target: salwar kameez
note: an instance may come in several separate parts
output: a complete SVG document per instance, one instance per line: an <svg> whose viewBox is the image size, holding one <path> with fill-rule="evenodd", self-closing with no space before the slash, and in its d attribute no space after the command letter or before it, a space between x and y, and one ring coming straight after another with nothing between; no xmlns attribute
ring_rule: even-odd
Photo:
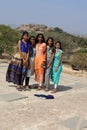
<svg viewBox="0 0 87 130"><path fill-rule="evenodd" d="M36 46L36 53L34 63L35 77L35 79L37 82L42 84L42 83L44 79L44 70L46 59L46 51L45 53L46 49L46 44L44 43L40 44L39 42Z"/></svg>
<svg viewBox="0 0 87 130"><path fill-rule="evenodd" d="M53 53L53 49L55 48L47 46L46 55L46 66L47 66L52 59L53 57L52 58ZM50 75L52 66L52 62L49 67L49 68L46 67L45 72L45 83L44 83L47 87L49 85L50 79Z"/></svg>
<svg viewBox="0 0 87 130"><path fill-rule="evenodd" d="M52 67L51 74L51 78L54 84L54 85L58 85L59 83L60 75L62 71L62 62L59 66L58 65L60 58L60 56L62 52L62 50L60 50L56 53L55 53L53 62ZM58 70L56 72L55 70L57 66L58 66Z"/></svg>

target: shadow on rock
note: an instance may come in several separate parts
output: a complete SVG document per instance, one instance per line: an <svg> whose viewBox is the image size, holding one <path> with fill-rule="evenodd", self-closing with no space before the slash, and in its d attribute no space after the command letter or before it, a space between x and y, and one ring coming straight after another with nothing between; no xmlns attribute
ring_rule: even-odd
<svg viewBox="0 0 87 130"><path fill-rule="evenodd" d="M38 84L29 85L31 86L31 89L37 89L38 88Z"/></svg>
<svg viewBox="0 0 87 130"><path fill-rule="evenodd" d="M67 91L71 89L73 88L69 86L59 85L58 84L58 89L61 93L63 91ZM51 84L50 86L50 90L54 89L54 85Z"/></svg>
<svg viewBox="0 0 87 130"><path fill-rule="evenodd" d="M9 87L17 87L17 85L9 85Z"/></svg>

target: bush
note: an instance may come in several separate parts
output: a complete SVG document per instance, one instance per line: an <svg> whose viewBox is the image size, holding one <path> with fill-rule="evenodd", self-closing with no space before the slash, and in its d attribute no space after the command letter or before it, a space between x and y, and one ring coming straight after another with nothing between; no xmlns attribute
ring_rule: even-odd
<svg viewBox="0 0 87 130"><path fill-rule="evenodd" d="M74 53L73 57L71 61L71 64L76 66L81 70L82 70L83 73L83 70L87 70L87 49L83 49L81 50L80 50L75 53Z"/></svg>
<svg viewBox="0 0 87 130"><path fill-rule="evenodd" d="M1 25L0 26L0 54L4 53L2 52L7 53L5 52L12 53L14 51L14 47L17 43L19 38L19 32L15 30L10 28L9 26Z"/></svg>

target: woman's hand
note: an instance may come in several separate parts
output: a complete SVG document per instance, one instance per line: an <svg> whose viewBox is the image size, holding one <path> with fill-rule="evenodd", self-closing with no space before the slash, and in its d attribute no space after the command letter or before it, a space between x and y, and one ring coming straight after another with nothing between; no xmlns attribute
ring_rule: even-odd
<svg viewBox="0 0 87 130"><path fill-rule="evenodd" d="M58 70L58 65L55 69L55 72L59 71Z"/></svg>
<svg viewBox="0 0 87 130"><path fill-rule="evenodd" d="M28 62L27 61L27 59L24 59L24 63Z"/></svg>
<svg viewBox="0 0 87 130"><path fill-rule="evenodd" d="M28 69L32 68L30 67L32 66L28 65Z"/></svg>
<svg viewBox="0 0 87 130"><path fill-rule="evenodd" d="M48 64L47 67L48 69L50 66L50 64Z"/></svg>
<svg viewBox="0 0 87 130"><path fill-rule="evenodd" d="M24 59L23 62L24 65L27 66L28 66L28 60L26 59Z"/></svg>

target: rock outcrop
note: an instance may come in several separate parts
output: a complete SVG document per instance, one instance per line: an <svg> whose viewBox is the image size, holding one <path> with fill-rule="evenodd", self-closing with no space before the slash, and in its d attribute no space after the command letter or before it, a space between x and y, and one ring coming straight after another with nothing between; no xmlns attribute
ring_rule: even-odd
<svg viewBox="0 0 87 130"><path fill-rule="evenodd" d="M25 25L24 24L22 25L16 29L20 31L25 31L25 30L29 32L43 33L49 31L53 31L55 29L51 27L47 27L46 25L41 25L37 24L33 25L35 24L31 24Z"/></svg>

